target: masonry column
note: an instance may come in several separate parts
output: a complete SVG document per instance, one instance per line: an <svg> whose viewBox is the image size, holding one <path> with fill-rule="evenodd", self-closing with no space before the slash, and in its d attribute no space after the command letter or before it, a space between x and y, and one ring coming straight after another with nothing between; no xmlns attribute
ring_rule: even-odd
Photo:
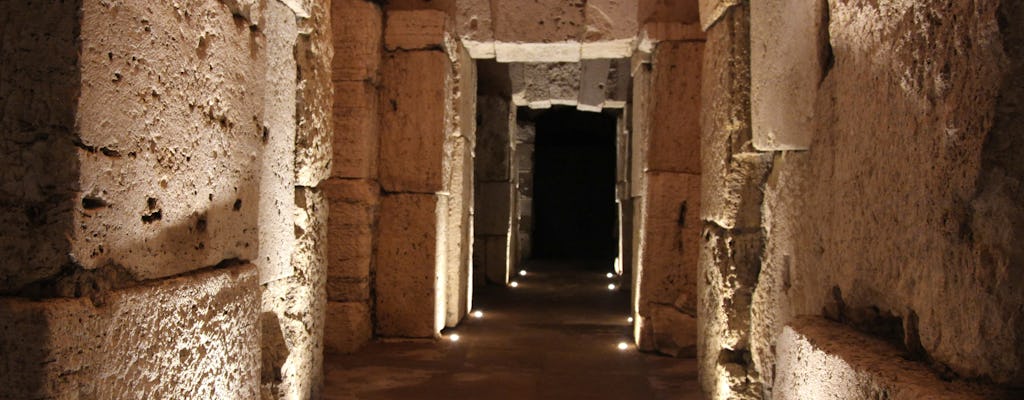
<svg viewBox="0 0 1024 400"><path fill-rule="evenodd" d="M356 350L372 337L371 308L371 286L374 250L380 200L380 189L378 181L380 63L383 45L383 17L379 5L365 0L333 0L332 5L332 19L334 51L332 79L335 85L333 114L334 124L331 178L322 184L330 206L328 233L327 315L324 350L328 353L348 353Z"/></svg>
<svg viewBox="0 0 1024 400"><path fill-rule="evenodd" d="M514 106L507 99L494 95L481 93L478 104L479 126L475 166L476 172L475 223L474 262L477 271L482 271L487 281L502 285L506 284L510 276L509 262L510 218L512 207L512 199L515 195L510 168L511 164L511 125L515 119Z"/></svg>
<svg viewBox="0 0 1024 400"><path fill-rule="evenodd" d="M438 265L438 233L438 193L445 189L444 166L448 102L453 80L453 63L444 49L446 15L442 12L431 10L390 11L386 17L385 48L381 68L380 182L382 191L377 239L376 272L373 283L376 321L375 332L383 337L434 337L444 323L443 301L446 276L443 266Z"/></svg>
<svg viewBox="0 0 1024 400"><path fill-rule="evenodd" d="M703 36L686 30L668 30L656 27L647 35L662 40L654 45L649 64L640 63L634 72L634 125L637 129L634 144L634 202L636 255L634 285L635 336L640 349L657 351L675 356L692 356L695 352L696 318L696 275L700 233L699 215L700 205L700 89L703 48Z"/></svg>

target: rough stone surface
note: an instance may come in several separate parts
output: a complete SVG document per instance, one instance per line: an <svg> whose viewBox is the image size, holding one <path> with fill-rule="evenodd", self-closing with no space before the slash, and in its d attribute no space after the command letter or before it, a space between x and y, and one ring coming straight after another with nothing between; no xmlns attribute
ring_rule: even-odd
<svg viewBox="0 0 1024 400"><path fill-rule="evenodd" d="M895 400L916 399L1009 399L1018 397L1010 394L975 385L944 381L923 365L905 359L902 349L880 340L859 333L845 326L814 317L800 317L784 328L778 339L777 383L772 398L781 400L821 398L870 399L886 398Z"/></svg>
<svg viewBox="0 0 1024 400"><path fill-rule="evenodd" d="M346 354L354 352L370 341L373 333L369 307L365 302L327 302L327 315L324 335L325 349L326 354Z"/></svg>
<svg viewBox="0 0 1024 400"><path fill-rule="evenodd" d="M654 54L651 85L654 88L647 115L637 116L641 118L649 118L649 132L647 136L646 170L682 172L693 174L701 174L700 150L701 72L704 47L703 42L664 42L658 44Z"/></svg>
<svg viewBox="0 0 1024 400"><path fill-rule="evenodd" d="M382 114L381 129L380 182L385 191L392 192L435 193L443 189L442 163L445 134L445 112L450 70L449 61L445 53L440 51L401 51L387 54L382 67L382 85L380 104Z"/></svg>
<svg viewBox="0 0 1024 400"><path fill-rule="evenodd" d="M328 203L321 190L313 188L296 187L294 193L294 203L293 214L296 249L291 258L295 273L290 277L270 282L263 286L261 322L263 326L263 396L277 399L298 398L318 398L323 384L323 341L326 294L328 221Z"/></svg>
<svg viewBox="0 0 1024 400"><path fill-rule="evenodd" d="M697 335L698 327L696 317L672 306L659 304L652 307L650 321L652 327L654 347L660 352L675 357L692 357L696 355Z"/></svg>
<svg viewBox="0 0 1024 400"><path fill-rule="evenodd" d="M647 195L643 197L643 224L639 256L641 263L639 270L640 278L636 289L644 301L638 306L642 316L648 316L651 303L673 304L681 294L688 298L683 307L689 310L696 310L696 274L701 225L699 216L700 204L700 175L665 173L648 173Z"/></svg>
<svg viewBox="0 0 1024 400"><path fill-rule="evenodd" d="M1002 141L1020 131L1003 124L1020 117L1020 107L1011 105L1021 86L1012 71L1021 71L1020 26L1004 22L1021 18L1022 7L1008 3L975 4L901 1L880 8L868 3L838 3L829 5L829 33L835 61L817 90L814 138L808 152L777 156L765 192L765 230L768 234L760 281L753 299L752 358L766 384L774 382L771 372L778 337L792 315L822 315L823 309L872 310L902 325L905 337L895 339L962 378L981 378L1013 385L1024 383L1024 351L1004 345L1020 342L1024 326L1019 288L1022 284L1020 246L1007 239L1021 232L1020 191L1020 148ZM875 324L845 315L845 322L863 330Z"/></svg>
<svg viewBox="0 0 1024 400"><path fill-rule="evenodd" d="M378 87L366 81L341 81L335 83L334 124L333 141L332 177L345 178L363 178L376 179L378 175L378 157L380 145Z"/></svg>
<svg viewBox="0 0 1024 400"><path fill-rule="evenodd" d="M383 47L383 17L379 6L374 2L363 0L332 0L332 7L331 11L334 53L333 79L336 83L340 81L362 81L377 82Z"/></svg>
<svg viewBox="0 0 1024 400"><path fill-rule="evenodd" d="M254 262L259 267L261 283L267 282L289 276L293 273L291 258L295 245L293 222L295 175L289 172L295 170L295 152L297 88L297 68L294 51L298 35L296 17L293 11L282 3L273 1L266 4L263 31L267 39L266 91L263 108L265 135L260 177L259 226L259 256Z"/></svg>
<svg viewBox="0 0 1024 400"><path fill-rule="evenodd" d="M5 40L0 52L0 98L4 104L0 108L0 232L0 256L5 260L0 266L0 293L17 290L26 284L55 275L68 260L72 241L66 236L73 231L74 215L82 198L78 193L79 149L75 147L76 108L81 87L80 71L69 66L78 65L81 1L37 4L6 2L0 4L0 34Z"/></svg>
<svg viewBox="0 0 1024 400"><path fill-rule="evenodd" d="M376 278L374 282L376 322L375 334L385 337L429 338L435 336L435 291L437 242L436 217L437 196L431 194L389 194L382 196L378 236L378 250L376 256Z"/></svg>
<svg viewBox="0 0 1024 400"><path fill-rule="evenodd" d="M333 115L332 111L334 98L332 81L333 37L331 22L331 5L325 0L308 0L308 17L299 20L299 28L301 32L295 51L298 66L299 88L297 112L298 116L298 127L296 137L296 185L313 187L330 176L332 149Z"/></svg>
<svg viewBox="0 0 1024 400"><path fill-rule="evenodd" d="M81 90L76 118L80 178L77 183L80 197L74 215L75 231L61 234L72 239L72 259L89 270L114 262L143 279L169 276L234 258L250 260L257 258L258 237L260 153L262 149L265 52L264 37L234 19L226 4L214 1L189 1L175 4L132 1L114 3L85 1L81 16Z"/></svg>
<svg viewBox="0 0 1024 400"><path fill-rule="evenodd" d="M831 51L828 47L823 2L795 0L771 0L750 3L751 93L751 108L754 145L760 150L783 150L806 149L810 143L814 126L815 95L823 73L828 66Z"/></svg>
<svg viewBox="0 0 1024 400"><path fill-rule="evenodd" d="M370 278L374 246L374 233L377 226L377 216L381 191L375 181L365 180L329 179L320 185L329 203L328 232L328 245L327 296L330 301L352 301L369 299L368 283Z"/></svg>
<svg viewBox="0 0 1024 400"><path fill-rule="evenodd" d="M445 35L447 34L446 23L447 18L445 12L433 10L411 10L407 11L388 11L384 37L384 42L387 50L391 51L400 50L415 50L440 48L445 42Z"/></svg>
<svg viewBox="0 0 1024 400"><path fill-rule="evenodd" d="M4 355L0 370L4 398L124 398L128 393L150 398L257 398L260 369L258 272L250 263L200 272L104 293L94 298L64 298L36 301L8 298L0 300L0 348Z"/></svg>
<svg viewBox="0 0 1024 400"><path fill-rule="evenodd" d="M741 4L741 0L699 0L699 10L701 27L705 30L710 30L711 26L720 20L729 8Z"/></svg>
<svg viewBox="0 0 1024 400"><path fill-rule="evenodd" d="M631 40L636 35L638 27L637 19L638 13L638 0L587 0L585 10L585 30L583 36L583 41L592 42L604 40L617 40L624 39Z"/></svg>
<svg viewBox="0 0 1024 400"><path fill-rule="evenodd" d="M512 0L491 1L491 8L496 41L513 43L517 42L534 43L569 42L579 42L585 26L584 10L586 2L582 1L542 0L527 2Z"/></svg>
<svg viewBox="0 0 1024 400"><path fill-rule="evenodd" d="M507 181L511 178L509 174L510 162L510 133L508 129L510 118L510 105L507 99L503 99L499 97L487 95L488 96L480 96L477 112L479 116L479 121L475 153L476 153L475 179L479 181Z"/></svg>

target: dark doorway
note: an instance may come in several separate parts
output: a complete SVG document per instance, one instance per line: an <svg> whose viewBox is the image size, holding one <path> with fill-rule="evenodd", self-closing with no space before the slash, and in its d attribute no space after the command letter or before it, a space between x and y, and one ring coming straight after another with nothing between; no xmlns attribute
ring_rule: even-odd
<svg viewBox="0 0 1024 400"><path fill-rule="evenodd" d="M580 112L574 108L557 107L542 113L536 117L536 148L534 156L534 217L533 254L536 259L614 260L616 254L617 239L615 194L616 140L616 116L605 113Z"/></svg>

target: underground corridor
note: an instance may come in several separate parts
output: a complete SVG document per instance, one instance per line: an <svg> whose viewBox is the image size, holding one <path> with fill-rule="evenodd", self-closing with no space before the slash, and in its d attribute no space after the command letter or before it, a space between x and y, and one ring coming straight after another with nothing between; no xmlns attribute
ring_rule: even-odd
<svg viewBox="0 0 1024 400"><path fill-rule="evenodd" d="M443 343L403 341L373 343L352 355L327 358L325 366L326 376L325 398L431 399L444 397L501 399L544 398L578 398L601 399L646 398L702 399L696 377L696 362L637 352L632 340L629 281L615 269L618 245L618 218L616 204L616 114L585 112L566 106L543 110L518 109L518 123L536 126L535 135L520 136L515 151L520 154L512 165L519 210L488 209L488 204L477 203L476 216L495 211L518 218L518 237L509 240L520 244L518 260L511 265L508 282L490 282L474 289L473 309L465 322L441 332Z"/></svg>
<svg viewBox="0 0 1024 400"><path fill-rule="evenodd" d="M1024 399L1024 111L1024 2L1017 0L572 0L0 0L0 400L79 399L357 400L434 398L799 400Z"/></svg>

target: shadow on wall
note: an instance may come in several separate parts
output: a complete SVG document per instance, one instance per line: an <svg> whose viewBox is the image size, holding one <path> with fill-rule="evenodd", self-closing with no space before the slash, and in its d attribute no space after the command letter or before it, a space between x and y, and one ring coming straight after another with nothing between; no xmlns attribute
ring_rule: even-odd
<svg viewBox="0 0 1024 400"><path fill-rule="evenodd" d="M73 229L72 213L77 199L79 166L74 138L76 106L81 82L78 65L81 0L58 2L0 2L0 37L5 42L0 48L0 134L0 259L0 295L9 294L29 282L55 274L68 262L70 244L65 235ZM30 398L47 384L42 371L48 345L49 319L47 315L29 314L18 320L0 317L0 379L6 398ZM0 301L0 316L15 315L14 305Z"/></svg>

